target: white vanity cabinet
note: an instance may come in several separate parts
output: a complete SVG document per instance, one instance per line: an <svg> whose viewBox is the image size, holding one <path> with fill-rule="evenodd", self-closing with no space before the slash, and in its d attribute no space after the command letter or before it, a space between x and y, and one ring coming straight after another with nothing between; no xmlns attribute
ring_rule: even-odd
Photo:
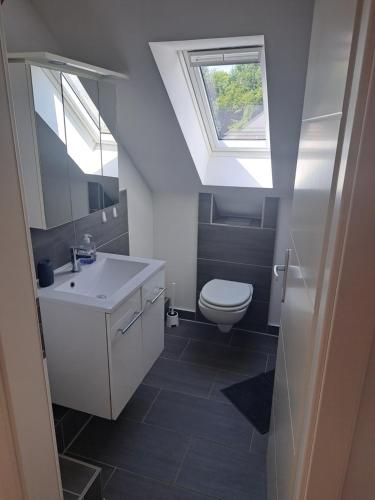
<svg viewBox="0 0 375 500"><path fill-rule="evenodd" d="M160 270L146 281L129 297L118 306L109 312L97 310L91 307L40 297L40 305L46 351L48 371L52 397L54 403L109 419L116 419L164 348L164 309L165 271Z"/></svg>

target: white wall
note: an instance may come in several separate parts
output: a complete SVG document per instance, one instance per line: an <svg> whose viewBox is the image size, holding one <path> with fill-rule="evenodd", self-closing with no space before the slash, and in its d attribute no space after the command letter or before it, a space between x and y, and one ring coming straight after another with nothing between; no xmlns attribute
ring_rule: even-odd
<svg viewBox="0 0 375 500"><path fill-rule="evenodd" d="M152 194L147 184L123 148L119 145L119 179L120 189L127 189L128 215L130 251L130 255L142 257L154 257L154 227L153 204Z"/></svg>
<svg viewBox="0 0 375 500"><path fill-rule="evenodd" d="M167 283L176 282L176 307L187 310L194 311L196 298L196 281L197 249L198 193L184 194L154 193L154 235L155 257L167 261L166 270Z"/></svg>
<svg viewBox="0 0 375 500"><path fill-rule="evenodd" d="M34 9L30 1L26 0L11 0L5 2L2 8L4 26L6 37L7 50L12 52L23 51L34 51L45 50L59 52L59 45L41 18Z"/></svg>

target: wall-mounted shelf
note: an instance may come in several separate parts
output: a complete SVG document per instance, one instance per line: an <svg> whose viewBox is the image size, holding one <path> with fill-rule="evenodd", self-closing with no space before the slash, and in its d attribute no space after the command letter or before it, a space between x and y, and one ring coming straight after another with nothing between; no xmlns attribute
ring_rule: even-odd
<svg viewBox="0 0 375 500"><path fill-rule="evenodd" d="M48 52L15 52L11 53L8 53L8 62L24 62L44 66L77 74L87 76L91 75L98 79L127 79L129 78L127 74L117 72L93 65Z"/></svg>

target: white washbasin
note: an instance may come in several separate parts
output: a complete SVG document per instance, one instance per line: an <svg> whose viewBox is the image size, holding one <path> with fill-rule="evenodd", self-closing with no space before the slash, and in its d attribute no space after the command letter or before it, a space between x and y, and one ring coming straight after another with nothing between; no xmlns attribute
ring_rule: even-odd
<svg viewBox="0 0 375 500"><path fill-rule="evenodd" d="M164 267L165 263L159 260L138 258L98 252L96 262L88 265L82 265L81 271L77 273L71 273L71 263L56 270L54 284L45 288L39 288L38 293L40 298L80 304L89 306L109 312L128 297L154 274Z"/></svg>
<svg viewBox="0 0 375 500"><path fill-rule="evenodd" d="M70 279L55 288L56 292L65 292L103 299L109 298L132 278L148 265L144 263L115 259L110 257L101 260L94 264L90 264L89 267L84 268L87 272L74 273Z"/></svg>

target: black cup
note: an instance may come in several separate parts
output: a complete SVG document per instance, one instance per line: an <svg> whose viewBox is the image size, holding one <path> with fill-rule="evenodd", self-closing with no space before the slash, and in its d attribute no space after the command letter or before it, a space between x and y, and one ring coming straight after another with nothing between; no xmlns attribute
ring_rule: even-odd
<svg viewBox="0 0 375 500"><path fill-rule="evenodd" d="M50 260L49 259L45 259L38 262L37 267L37 273L39 281L39 286L42 287L47 287L53 284L54 282L54 276L52 264Z"/></svg>

